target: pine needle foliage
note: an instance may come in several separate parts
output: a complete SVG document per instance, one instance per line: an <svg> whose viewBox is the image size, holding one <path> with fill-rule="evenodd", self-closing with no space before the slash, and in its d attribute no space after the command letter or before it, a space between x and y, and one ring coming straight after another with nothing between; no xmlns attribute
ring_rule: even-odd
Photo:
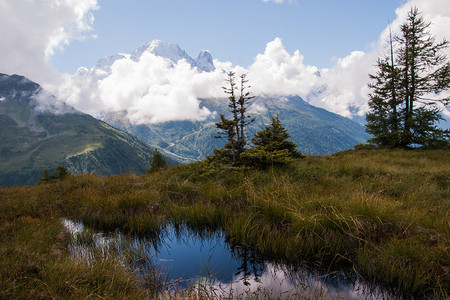
<svg viewBox="0 0 450 300"><path fill-rule="evenodd" d="M164 169L168 167L168 165L166 161L160 151L156 149L154 149L152 159L151 166L149 170L148 171L149 173L154 172L159 170Z"/></svg>
<svg viewBox="0 0 450 300"><path fill-rule="evenodd" d="M374 136L369 142L378 146L396 147L429 146L449 147L450 130L445 130L438 127L437 122L442 120L441 107L449 104L450 98L441 96L443 91L450 89L450 63L443 52L448 46L447 39L437 43L434 36L429 32L430 23L425 21L416 7L409 11L406 22L400 26L400 35L390 39L390 52L388 56L377 61L378 72L369 76L373 80L368 86L373 90L369 96L369 106L371 110L366 117L367 122L366 131Z"/></svg>
<svg viewBox="0 0 450 300"><path fill-rule="evenodd" d="M216 125L220 130L219 135L215 138L226 138L228 142L225 144L224 149L214 149L214 154L207 158L208 169L204 172L209 174L218 170L230 170L239 172L249 167L259 167L277 164L284 164L295 161L303 155L296 150L297 145L293 141L288 141L289 135L285 127L282 125L278 115L271 120L271 125L260 131L250 140L255 147L251 148L247 147L247 139L246 130L247 126L253 122L254 118L246 114L249 102L253 98L248 91L248 81L245 74L240 75L239 86L236 82L235 72L228 72L226 81L228 86L223 88L228 96L231 119L227 119L222 113L220 116L220 120Z"/></svg>
<svg viewBox="0 0 450 300"><path fill-rule="evenodd" d="M239 86L236 82L236 76L234 72L230 71L227 75L226 81L227 86L222 88L228 96L230 112L232 117L231 119L227 119L224 114L220 114L220 121L216 123L217 128L221 130L216 138L226 138L227 142L221 151L214 150L214 160L230 160L232 166L238 165L241 159L241 154L245 152L247 143L246 130L247 126L255 120L246 114L248 105L250 100L254 98L247 89L251 86L247 86L248 81L245 74L240 75Z"/></svg>
<svg viewBox="0 0 450 300"><path fill-rule="evenodd" d="M257 132L251 142L256 146L243 154L243 159L247 165L263 166L277 164L284 164L295 161L297 159L303 157L303 156L300 152L296 150L297 146L294 142L288 140L290 136L286 129L282 124L277 113L277 117L272 117L270 125L265 127L265 129Z"/></svg>
<svg viewBox="0 0 450 300"><path fill-rule="evenodd" d="M47 168L44 168L42 175L38 180L38 184L52 183L63 180L67 177L72 175L65 166L61 165L58 165L55 173L51 174Z"/></svg>

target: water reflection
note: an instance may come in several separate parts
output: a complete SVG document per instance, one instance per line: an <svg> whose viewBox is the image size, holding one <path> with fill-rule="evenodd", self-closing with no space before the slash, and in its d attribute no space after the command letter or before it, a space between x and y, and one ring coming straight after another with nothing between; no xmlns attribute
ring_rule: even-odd
<svg viewBox="0 0 450 300"><path fill-rule="evenodd" d="M155 266L167 275L168 282L172 282L172 288L180 289L201 283L209 285L216 293L226 294L232 292L236 295L244 295L258 291L262 298L268 297L281 299L299 295L310 297L352 299L387 299L404 298L405 294L398 297L375 283L370 284L355 275L351 276L340 271L336 272L303 266L294 266L272 261L265 259L250 249L228 243L224 234L220 231L200 230L192 230L182 225L169 225L160 232L156 233L150 237L136 237L127 240L127 246L123 243L122 236L119 232L114 235L108 236L96 233L95 238L96 248L109 249L113 240L117 251L132 264L138 275L144 277L155 270ZM75 257L90 260L89 249L78 245L73 245L71 251ZM83 231L82 224L64 220L64 225L70 230L73 235Z"/></svg>

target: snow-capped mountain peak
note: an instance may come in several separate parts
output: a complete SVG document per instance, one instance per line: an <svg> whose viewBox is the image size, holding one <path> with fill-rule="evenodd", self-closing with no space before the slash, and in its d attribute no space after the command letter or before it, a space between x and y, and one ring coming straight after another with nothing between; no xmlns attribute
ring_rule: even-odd
<svg viewBox="0 0 450 300"><path fill-rule="evenodd" d="M108 70L112 66L114 62L123 58L125 58L125 56L121 54L115 54L117 55L107 56L101 59L97 62L96 68L104 70Z"/></svg>
<svg viewBox="0 0 450 300"><path fill-rule="evenodd" d="M158 56L166 58L176 63L177 62L182 59L186 59L189 63L193 64L193 59L183 50L176 44L167 43L159 40L154 40L143 45L136 49L132 54L131 59L135 61L139 61L140 57L146 52L148 52Z"/></svg>
<svg viewBox="0 0 450 300"><path fill-rule="evenodd" d="M132 54L118 54L101 58L97 63L95 67L88 68L86 67L80 67L73 76L73 78L83 83L83 85L88 84L95 86L97 82L109 76L112 72L111 67L115 62L124 59L130 59L135 62L139 62L144 53L150 53L156 56L162 57L169 60L174 64L183 59L187 61L192 67L197 69L198 72L211 72L215 70L213 59L209 51L201 51L195 60L190 56L178 45L156 40L152 41L148 42L134 50Z"/></svg>
<svg viewBox="0 0 450 300"><path fill-rule="evenodd" d="M208 72L214 71L215 69L212 56L209 51L201 51L198 55L195 61L198 69L201 70Z"/></svg>
<svg viewBox="0 0 450 300"><path fill-rule="evenodd" d="M208 51L204 51L200 52L198 56L195 60L184 51L179 45L170 43L164 42L160 40L155 40L146 43L138 48L131 54L131 59L134 61L139 61L142 55L147 52L154 54L154 55L168 59L174 63L177 63L179 60L184 59L193 67L197 67L199 71L204 71L209 72L215 69L211 55Z"/></svg>

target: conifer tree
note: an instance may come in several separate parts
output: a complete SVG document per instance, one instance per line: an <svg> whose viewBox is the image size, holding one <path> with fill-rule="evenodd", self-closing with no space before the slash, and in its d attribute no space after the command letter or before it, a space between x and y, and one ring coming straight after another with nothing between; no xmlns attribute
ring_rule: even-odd
<svg viewBox="0 0 450 300"><path fill-rule="evenodd" d="M369 95L369 106L371 110L366 116L367 123L366 127L366 131L374 136L369 142L383 146L397 147L401 143L398 107L401 103L397 94L399 69L395 67L389 57L382 60L380 58L377 62L378 69L377 73L373 75L369 75L373 82L368 85L373 90Z"/></svg>
<svg viewBox="0 0 450 300"><path fill-rule="evenodd" d="M38 183L40 184L44 183L48 183L52 182L53 178L53 176L52 176L47 168L44 168L43 173L42 171L42 176L38 179Z"/></svg>
<svg viewBox="0 0 450 300"><path fill-rule="evenodd" d="M285 127L280 123L278 113L276 117L272 117L270 125L265 127L265 129L257 132L251 140L253 144L257 147L265 147L266 151L287 150L292 157L298 157L302 155L296 150L297 146L293 141L289 141L290 136Z"/></svg>
<svg viewBox="0 0 450 300"><path fill-rule="evenodd" d="M436 104L441 103L448 105L450 97L438 99L430 96L438 96L440 92L450 88L450 63L442 52L442 50L448 47L448 41L444 40L438 43L435 42L435 37L429 32L430 22L425 22L423 18L416 7L409 11L407 21L400 26L401 34L396 40L399 45L398 56L398 64L401 69L401 82L400 93L403 97L404 105L404 124L402 141L402 145L405 146L412 144L420 144L421 141L428 140L417 125L421 123L434 123L442 118L438 112ZM433 135L441 136L443 133L436 127L433 128L437 130Z"/></svg>
<svg viewBox="0 0 450 300"><path fill-rule="evenodd" d="M156 149L154 149L152 159L151 166L149 170L148 171L149 173L154 172L161 169L167 168L167 163L160 151L159 151Z"/></svg>
<svg viewBox="0 0 450 300"><path fill-rule="evenodd" d="M56 174L54 174L54 178L58 180L62 180L68 176L70 175L70 173L66 167L62 165L58 165L56 169Z"/></svg>
<svg viewBox="0 0 450 300"><path fill-rule="evenodd" d="M249 82L246 78L247 74L240 74L240 94L238 102L239 108L238 106L239 116L239 132L240 130L238 141L241 153L243 152L245 147L247 143L245 129L248 125L255 120L246 114L247 108L250 100L254 98L254 96L251 96L249 91L245 90L251 87L246 85Z"/></svg>
<svg viewBox="0 0 450 300"><path fill-rule="evenodd" d="M55 182L60 181L71 175L71 174L66 167L62 165L58 165L56 169L56 173L52 174L51 174L47 168L44 168L42 175L38 180L38 184L47 183L51 183Z"/></svg>
<svg viewBox="0 0 450 300"><path fill-rule="evenodd" d="M276 117L272 117L270 125L265 127L265 129L257 132L251 140L255 147L250 149L249 151L243 154L243 158L246 164L260 166L264 166L274 164L283 164L294 161L303 156L300 152L296 150L297 146L294 142L287 140L290 136L284 126L282 125L278 115Z"/></svg>
<svg viewBox="0 0 450 300"><path fill-rule="evenodd" d="M230 109L232 119L227 119L224 114L220 114L220 121L216 123L216 127L221 130L216 138L226 138L228 142L224 145L225 149L214 149L215 158L228 158L233 166L235 165L240 161L241 155L245 150L247 143L245 131L246 127L253 121L246 113L247 108L251 99L253 98L247 90L250 87L246 85L248 81L246 78L246 74L240 75L240 87L236 82L235 73L231 71L227 74L227 80L228 86L222 88L228 96L228 106ZM238 96L236 93L237 89L240 93Z"/></svg>
<svg viewBox="0 0 450 300"><path fill-rule="evenodd" d="M439 129L436 123L443 118L437 104L448 105L450 99L438 97L441 92L450 88L450 64L445 55L440 52L448 46L446 39L439 43L435 43L435 39L428 30L431 23L425 22L416 8L412 8L408 14L407 20L400 28L400 36L390 40L390 56L383 59L379 59L377 64L378 70L376 74L370 76L373 82L368 86L373 90L369 97L369 106L371 110L366 117L367 122L366 131L375 137L368 141L380 146L405 147L413 145L425 145L448 144L449 131ZM392 46L394 41L396 46Z"/></svg>

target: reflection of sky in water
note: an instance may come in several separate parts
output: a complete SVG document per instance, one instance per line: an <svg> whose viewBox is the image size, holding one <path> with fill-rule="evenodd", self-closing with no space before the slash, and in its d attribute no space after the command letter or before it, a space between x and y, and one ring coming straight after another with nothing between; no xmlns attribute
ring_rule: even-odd
<svg viewBox="0 0 450 300"><path fill-rule="evenodd" d="M169 279L174 280L181 277L184 279L194 279L201 276L212 276L221 280L228 282L233 279L233 275L239 267L240 263L239 259L233 256L226 244L224 238L221 234L213 233L209 234L205 233L203 237L183 229L178 235L173 227L169 227L165 235L156 247L156 252L154 243L149 243L144 239L138 240L146 244L152 244L151 248L145 250L149 255L153 256L153 260L167 271L169 271Z"/></svg>
<svg viewBox="0 0 450 300"><path fill-rule="evenodd" d="M327 276L322 272L303 267L295 268L261 259L253 252L243 248L230 246L226 241L224 234L219 232L199 231L192 231L183 226L178 227L168 226L162 234L151 238L135 238L131 246L137 249L147 257L144 263L161 266L163 271L169 272L168 281L180 279L181 286L205 281L218 291L228 292L232 290L235 294L243 295L248 292L264 291L266 296L274 298L286 298L298 294L303 296L348 299L394 299L393 295L384 291L377 285L367 285L357 279L352 281L348 280L342 273L332 273ZM71 233L75 234L83 229L82 224L64 220L63 223ZM101 235L97 235L97 244L101 247L107 246L110 240ZM79 247L73 248L70 252L81 252L86 251ZM141 272L145 272L148 266L141 265ZM79 257L85 256L90 257L86 253L82 255L73 253L73 255ZM116 237L120 239L120 234Z"/></svg>
<svg viewBox="0 0 450 300"><path fill-rule="evenodd" d="M287 269L268 262L265 262L265 271L259 276L250 276L246 279L247 285L242 279L242 274L233 276L232 284L226 284L219 281L215 283L214 288L227 292L233 291L235 294L244 295L249 292L264 291L264 297L269 296L270 298L279 299L288 298L297 295L301 295L302 297L326 299L393 299L394 296L383 291L378 288L370 288L358 282L354 285L347 282L342 278L337 279L327 278L324 285L324 278L305 269L297 270L297 273L293 274Z"/></svg>

